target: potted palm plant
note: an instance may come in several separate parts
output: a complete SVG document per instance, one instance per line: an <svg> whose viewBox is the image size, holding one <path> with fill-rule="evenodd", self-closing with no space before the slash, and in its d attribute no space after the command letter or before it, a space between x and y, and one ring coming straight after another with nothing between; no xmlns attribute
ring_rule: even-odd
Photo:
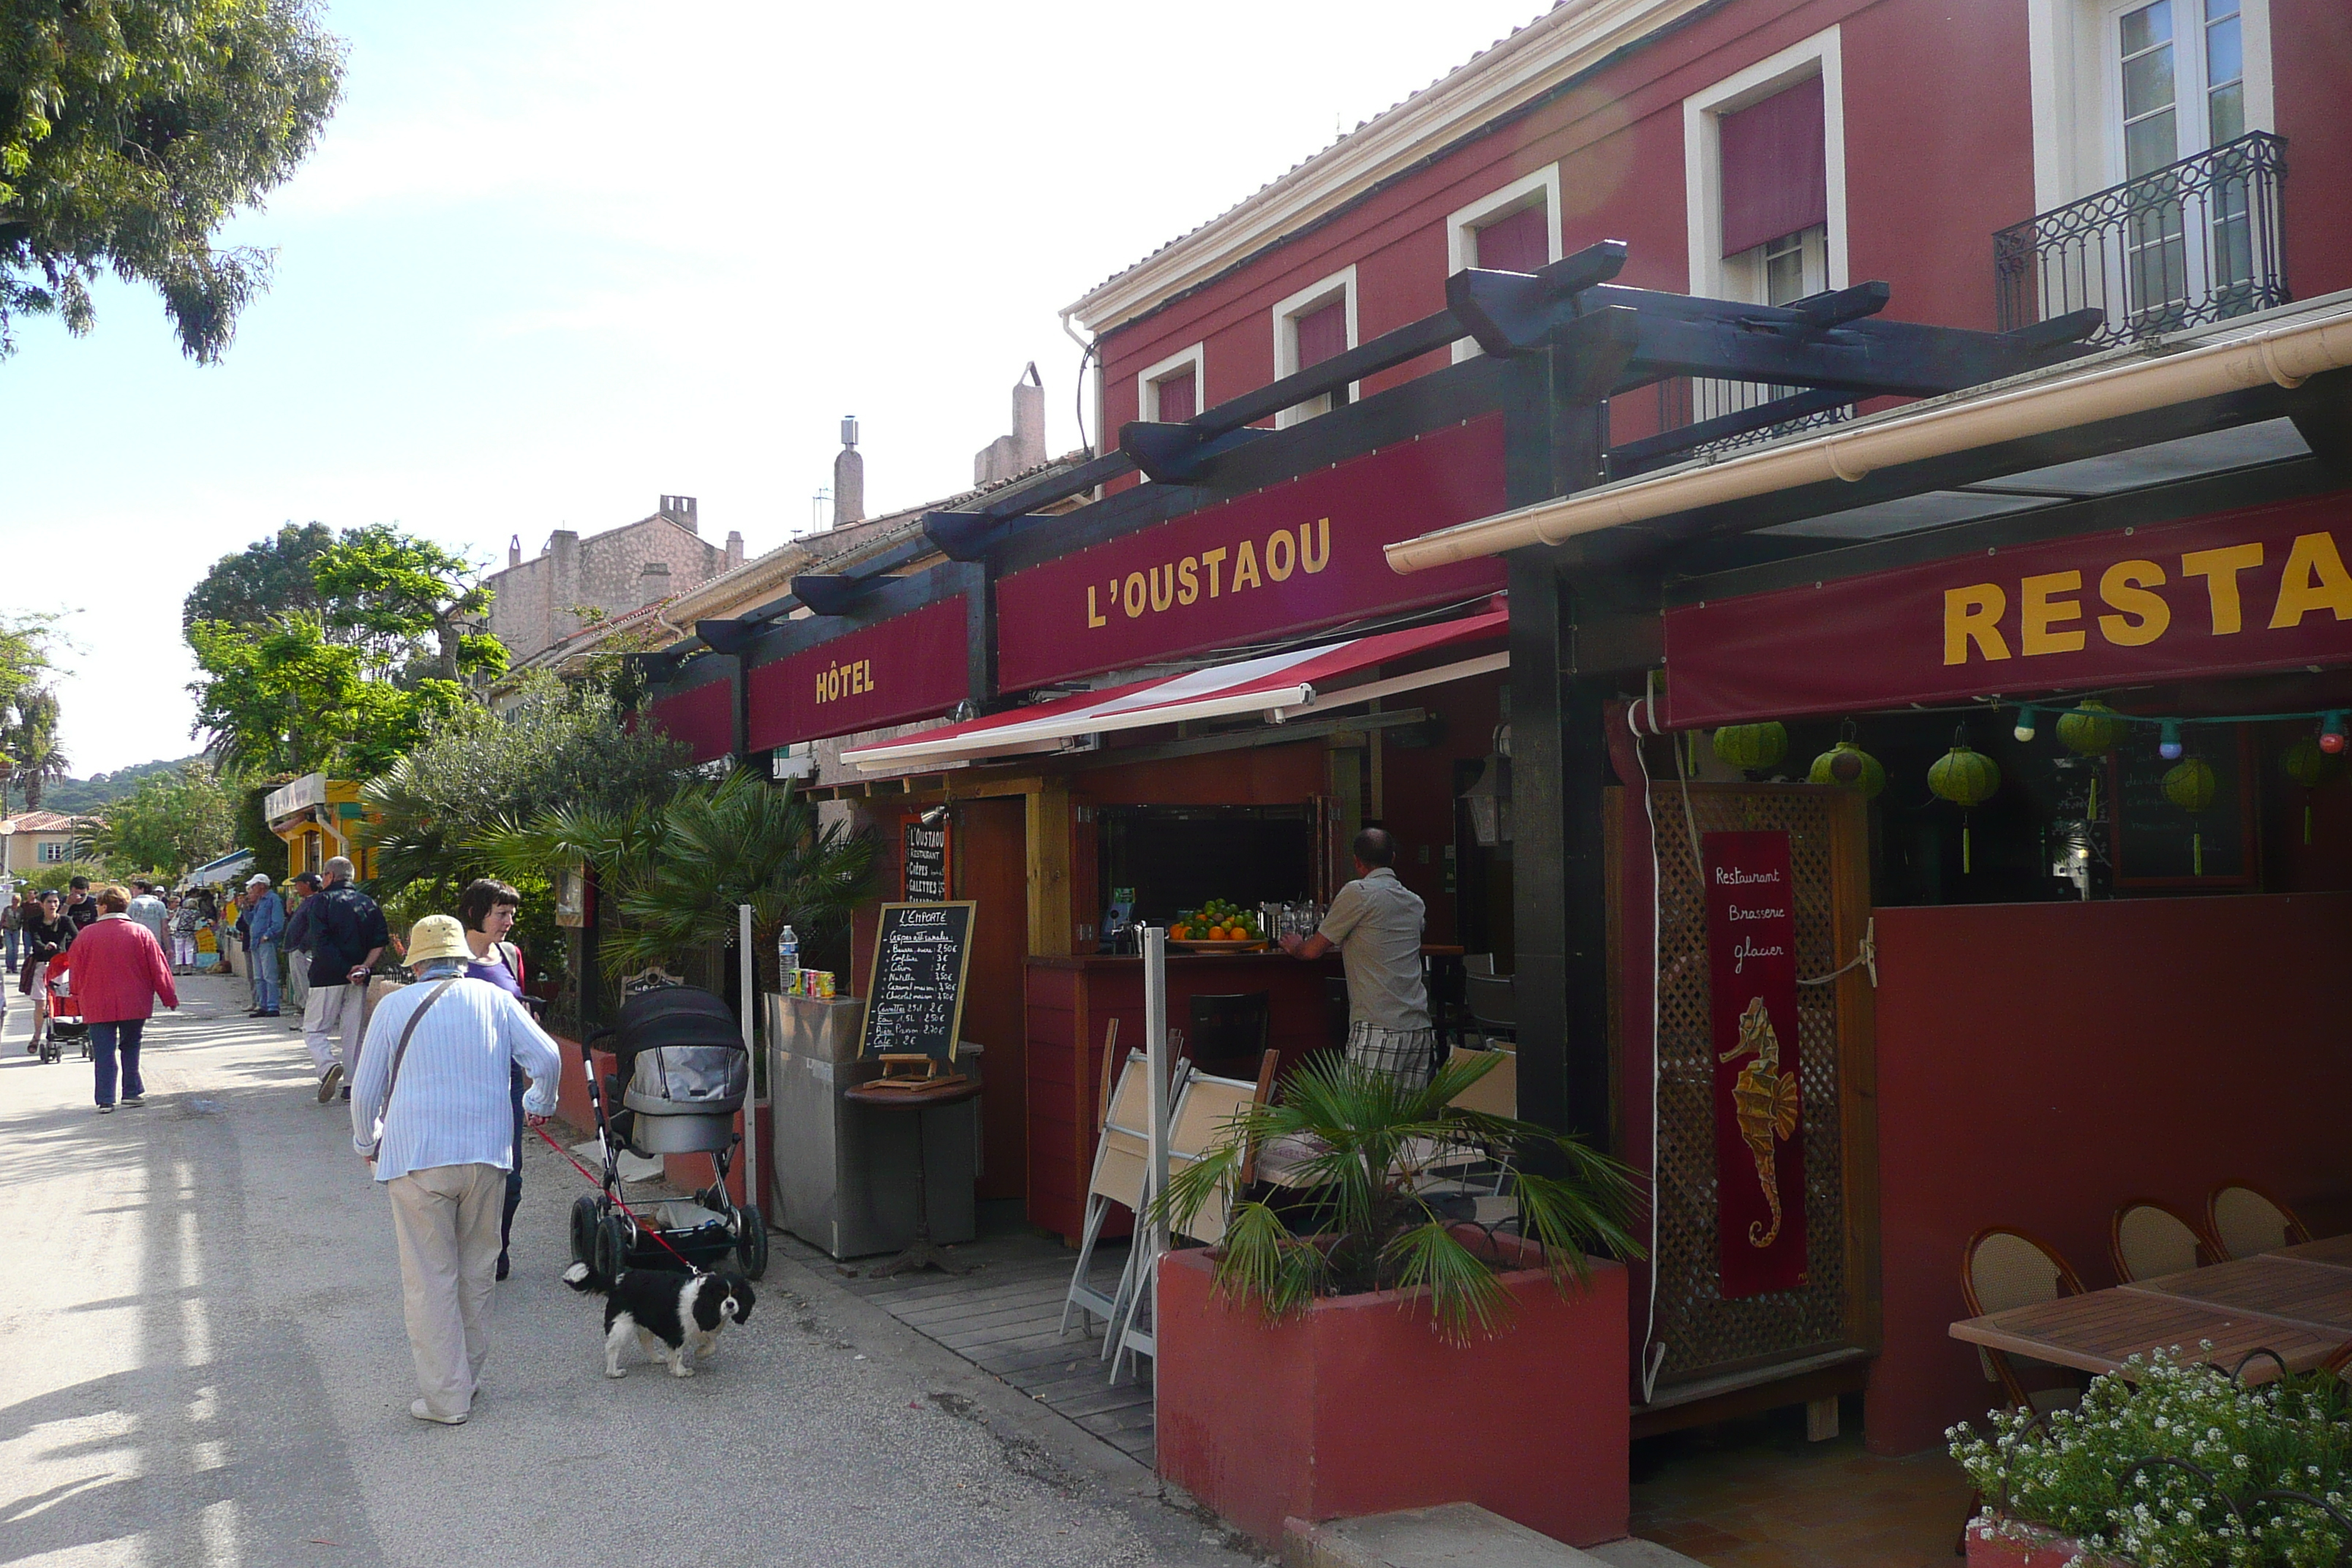
<svg viewBox="0 0 2352 1568"><path fill-rule="evenodd" d="M1636 1191L1625 1168L1575 1138L1454 1103L1499 1058L1463 1058L1418 1089L1330 1052L1292 1072L1276 1100L1239 1113L1219 1145L1173 1176L1155 1212L1180 1236L1222 1201L1227 1219L1218 1246L1171 1252L1159 1266L1155 1370L1160 1471L1265 1543L1278 1542L1286 1519L1320 1520L1470 1501L1572 1544L1625 1534L1629 1425L1626 1279L1620 1259L1641 1255L1628 1227ZM1475 1158L1507 1169L1517 1216L1491 1228L1463 1220L1430 1180L1433 1168ZM1255 1156L1286 1164L1284 1207L1244 1193L1240 1180Z"/></svg>

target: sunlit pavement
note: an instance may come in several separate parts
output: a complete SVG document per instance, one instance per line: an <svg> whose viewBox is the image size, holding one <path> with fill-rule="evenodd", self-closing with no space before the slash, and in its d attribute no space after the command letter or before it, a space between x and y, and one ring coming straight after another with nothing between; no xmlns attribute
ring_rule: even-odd
<svg viewBox="0 0 2352 1568"><path fill-rule="evenodd" d="M0 1057L0 1560L11 1564L646 1564L702 1562L829 1564L1238 1563L1212 1528L1159 1500L1148 1474L815 1275L781 1260L770 1268L753 1320L690 1382L637 1365L620 1382L602 1376L598 1304L562 1287L566 1205L585 1185L545 1144L530 1140L511 1281L501 1286L485 1389L470 1423L452 1429L417 1424L389 1212L351 1149L347 1107L317 1104L307 1056L285 1020L246 1020L241 982L183 979L184 1010L151 1024L144 1062L149 1106L95 1114L91 1069L76 1049L48 1067L25 1052L29 1007L10 984Z"/></svg>

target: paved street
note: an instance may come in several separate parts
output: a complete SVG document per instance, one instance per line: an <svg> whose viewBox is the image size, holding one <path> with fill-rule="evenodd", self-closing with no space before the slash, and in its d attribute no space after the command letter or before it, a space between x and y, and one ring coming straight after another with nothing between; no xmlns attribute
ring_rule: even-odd
<svg viewBox="0 0 2352 1568"><path fill-rule="evenodd" d="M24 1052L28 1008L10 985L0 1056L0 1563L55 1564L1240 1564L1210 1525L1161 1501L1148 1473L817 1276L782 1260L770 1269L755 1316L691 1382L639 1366L618 1383L601 1376L598 1304L562 1288L564 1212L581 1179L535 1139L483 1397L465 1427L425 1427L406 1414L414 1388L388 1209L350 1149L346 1110L315 1104L306 1056L281 1023L244 1020L241 984L183 980L184 1012L150 1026L147 1110L93 1114L90 1069L75 1053L47 1068Z"/></svg>

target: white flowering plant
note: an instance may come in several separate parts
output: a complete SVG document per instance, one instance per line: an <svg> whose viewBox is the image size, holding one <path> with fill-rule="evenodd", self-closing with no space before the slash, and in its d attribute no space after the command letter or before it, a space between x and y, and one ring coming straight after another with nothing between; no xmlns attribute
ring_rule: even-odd
<svg viewBox="0 0 2352 1568"><path fill-rule="evenodd" d="M1985 1497L1989 1525L2002 1518L2040 1525L2074 1538L2088 1555L2151 1568L2352 1568L2352 1398L2343 1379L2318 1373L2249 1385L2219 1369L2159 1351L2118 1373L2094 1378L2077 1408L2041 1415L1995 1411L1983 1436L1965 1423L1949 1429L1950 1451Z"/></svg>

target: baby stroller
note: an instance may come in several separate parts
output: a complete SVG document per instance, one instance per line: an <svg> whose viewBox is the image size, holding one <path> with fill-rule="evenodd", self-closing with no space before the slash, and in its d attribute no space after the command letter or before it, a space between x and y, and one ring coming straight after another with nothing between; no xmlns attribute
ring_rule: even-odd
<svg viewBox="0 0 2352 1568"><path fill-rule="evenodd" d="M50 960L42 989L47 1026L40 1048L39 1060L52 1065L62 1060L64 1045L79 1042L83 1060L92 1059L89 1026L73 993L68 951Z"/></svg>
<svg viewBox="0 0 2352 1568"><path fill-rule="evenodd" d="M677 1268L681 1258L698 1268L713 1268L731 1250L742 1273L756 1281L763 1276L770 1245L758 1205L734 1205L727 1192L727 1175L738 1142L733 1118L748 1099L750 1062L735 1016L719 997L698 988L667 984L627 996L616 1027L597 1031L583 1047L604 1156L600 1192L575 1199L571 1220L572 1256L610 1279L623 1268ZM619 1158L624 1148L641 1156L701 1152L711 1156L717 1180L688 1201L660 1201L635 1205L643 1226L619 1207ZM606 1039L614 1042L617 1071L599 1083L592 1049Z"/></svg>

